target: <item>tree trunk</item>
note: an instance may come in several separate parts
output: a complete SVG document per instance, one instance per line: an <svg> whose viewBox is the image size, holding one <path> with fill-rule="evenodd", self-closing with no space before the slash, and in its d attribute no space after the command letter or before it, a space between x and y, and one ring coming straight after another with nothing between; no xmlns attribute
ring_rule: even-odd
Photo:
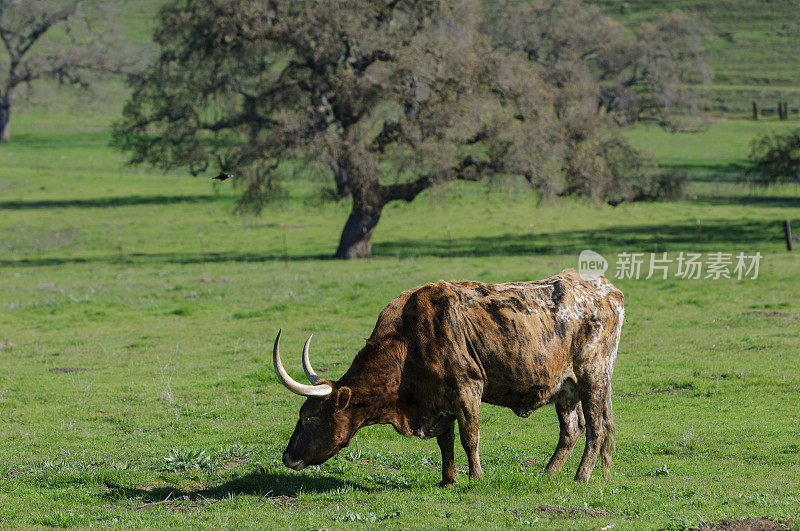
<svg viewBox="0 0 800 531"><path fill-rule="evenodd" d="M344 259L365 258L371 257L371 239L374 229L380 218L382 207L368 211L354 206L342 232L339 245L335 257Z"/></svg>
<svg viewBox="0 0 800 531"><path fill-rule="evenodd" d="M482 162L476 162L468 156L455 167L435 174L424 175L413 181L388 185L380 185L377 176L363 176L351 165L351 170L344 174L355 178L349 180L353 199L353 207L343 230L335 257L344 259L367 258L371 256L371 235L380 218L384 205L392 201L402 200L410 202L421 192L437 184L455 179L476 180L480 179L480 172L488 165Z"/></svg>
<svg viewBox="0 0 800 531"><path fill-rule="evenodd" d="M336 199L340 200L351 196L352 192L350 183L346 172L339 164L334 164L330 166L334 173L334 177L336 186Z"/></svg>
<svg viewBox="0 0 800 531"><path fill-rule="evenodd" d="M371 237L381 215L383 207L386 203L385 190L378 182L376 177L362 177L351 181L352 200L353 202L352 209L342 232L339 245L334 257L343 259L366 258L371 257ZM353 172L346 172L352 176Z"/></svg>
<svg viewBox="0 0 800 531"><path fill-rule="evenodd" d="M0 101L0 142L10 142L10 129L9 125L10 111L10 103L5 101Z"/></svg>

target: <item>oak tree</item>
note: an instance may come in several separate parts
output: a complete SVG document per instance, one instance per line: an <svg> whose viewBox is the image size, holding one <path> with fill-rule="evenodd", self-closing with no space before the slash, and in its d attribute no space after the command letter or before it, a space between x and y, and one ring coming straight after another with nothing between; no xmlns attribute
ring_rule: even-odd
<svg viewBox="0 0 800 531"><path fill-rule="evenodd" d="M352 209L341 235L336 257L360 258L371 254L371 236L388 202L411 201L429 187L453 180L478 180L489 174L523 175L545 195L583 194L601 200L622 192L604 156L621 141L614 129L651 115L665 121L674 100L666 87L682 83L688 55L661 57L672 44L637 35L577 1L481 2L474 0L415 1L409 0L276 0L258 3L247 0L172 0L162 8L155 40L161 51L147 69L131 78L133 92L114 131L115 145L130 152L132 163L146 162L165 168L186 167L195 175L212 168L232 173L243 192L240 205L258 210L281 191L276 172L282 163L302 164L331 174L340 196L352 197ZM662 33L655 25L643 32Z"/></svg>

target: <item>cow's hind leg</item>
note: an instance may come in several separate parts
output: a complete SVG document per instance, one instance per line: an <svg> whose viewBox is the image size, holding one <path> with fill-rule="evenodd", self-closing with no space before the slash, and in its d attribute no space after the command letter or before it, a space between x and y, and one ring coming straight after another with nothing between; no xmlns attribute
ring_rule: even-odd
<svg viewBox="0 0 800 531"><path fill-rule="evenodd" d="M479 439L480 441L479 425L480 395L474 396L463 397L457 413L457 420L459 428L459 434L462 445L467 455L468 461L470 479L477 479L483 476L479 455Z"/></svg>
<svg viewBox="0 0 800 531"><path fill-rule="evenodd" d="M456 472L454 458L454 423L451 422L444 432L436 437L442 456L442 480L440 484L441 487L451 486L456 483Z"/></svg>
<svg viewBox="0 0 800 531"><path fill-rule="evenodd" d="M558 444L546 468L546 472L551 475L555 475L559 473L578 440L585 430L585 421L576 384L571 380L567 380L557 395L554 402L559 421L560 429Z"/></svg>
<svg viewBox="0 0 800 531"><path fill-rule="evenodd" d="M603 456L603 470L606 480L610 466L610 460L614 439L614 426L611 408L611 393L610 386L596 380L586 382L580 382L581 403L586 423L586 445L575 479L576 481L587 482L594 467L598 456L602 450Z"/></svg>

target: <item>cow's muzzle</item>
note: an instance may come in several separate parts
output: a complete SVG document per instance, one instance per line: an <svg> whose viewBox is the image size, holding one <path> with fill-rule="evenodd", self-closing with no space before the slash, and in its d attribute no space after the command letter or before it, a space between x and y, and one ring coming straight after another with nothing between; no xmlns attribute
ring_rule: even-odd
<svg viewBox="0 0 800 531"><path fill-rule="evenodd" d="M290 456L288 452L284 452L282 459L284 465L289 468L298 471L304 469L306 465L302 460L295 460Z"/></svg>

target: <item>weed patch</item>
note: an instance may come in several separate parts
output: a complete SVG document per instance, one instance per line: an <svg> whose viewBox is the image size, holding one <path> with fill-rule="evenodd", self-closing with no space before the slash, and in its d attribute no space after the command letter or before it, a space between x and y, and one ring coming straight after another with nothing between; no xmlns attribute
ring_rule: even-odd
<svg viewBox="0 0 800 531"><path fill-rule="evenodd" d="M175 471L198 470L211 467L212 463L211 459L204 451L175 449L174 447L163 459L164 463L163 468L165 470Z"/></svg>
<svg viewBox="0 0 800 531"><path fill-rule="evenodd" d="M671 385L663 387L654 387L650 392L627 392L618 394L618 396L625 397L651 396L656 395L674 395L686 391L692 390L695 388L690 384L686 384L682 385Z"/></svg>
<svg viewBox="0 0 800 531"><path fill-rule="evenodd" d="M551 514L561 516L582 516L595 517L608 516L612 514L611 511L588 508L583 508L565 507L549 505L540 505L534 510L537 512Z"/></svg>
<svg viewBox="0 0 800 531"><path fill-rule="evenodd" d="M709 525L703 529L718 531L778 531L793 528L794 522L789 520L785 521L776 521L769 517L751 518L733 519L724 519L718 522Z"/></svg>
<svg viewBox="0 0 800 531"><path fill-rule="evenodd" d="M83 372L88 370L87 368L73 367L54 367L49 369L48 368L48 372L57 373L66 373Z"/></svg>

